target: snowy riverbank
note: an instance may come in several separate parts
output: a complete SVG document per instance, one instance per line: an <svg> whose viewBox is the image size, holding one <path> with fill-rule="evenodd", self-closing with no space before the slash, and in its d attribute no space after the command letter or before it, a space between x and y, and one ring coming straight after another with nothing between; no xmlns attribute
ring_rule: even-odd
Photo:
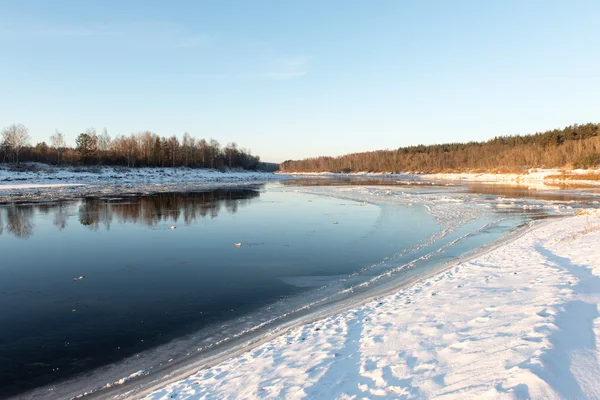
<svg viewBox="0 0 600 400"><path fill-rule="evenodd" d="M591 210L589 214L546 221L500 247L454 266L441 274L391 295L302 327L296 328L250 351L167 386L149 395L149 399L196 398L365 398L388 397L427 398L442 397L465 398L599 398L600 394L600 317L598 309L600 302L600 213Z"/></svg>
<svg viewBox="0 0 600 400"><path fill-rule="evenodd" d="M32 185L64 186L85 184L89 185L106 184L185 182L195 182L200 181L213 182L259 180L277 180L282 178L272 173L256 171L202 169L180 168L135 168L113 167L56 167L44 164L32 163L23 165L20 169L5 165L0 165L0 190L12 188L22 188Z"/></svg>
<svg viewBox="0 0 600 400"><path fill-rule="evenodd" d="M330 173L326 172L316 173L288 172L296 176L327 177L356 177L387 178L409 182L432 182L439 181L452 182L496 184L513 185L523 185L531 187L546 188L550 186L565 185L573 185L596 186L600 185L600 170L587 170L577 169L564 172L562 169L531 169L524 173L477 173L473 172L451 173L436 173L432 174L424 173L377 173L361 172L344 174Z"/></svg>
<svg viewBox="0 0 600 400"><path fill-rule="evenodd" d="M0 200L22 199L26 200L53 199L91 194L121 194L133 191L140 192L149 192L171 190L186 190L199 184L204 185L250 183L257 183L282 180L287 176L265 172L255 171L231 170L222 171L211 169L167 168L124 168L102 167L56 167L43 164L32 163L25 164L19 169L4 165L0 165Z"/></svg>
<svg viewBox="0 0 600 400"><path fill-rule="evenodd" d="M569 171L565 171L558 169L532 169L524 173L520 174L514 173L449 173L427 174L416 175L421 179L477 182L499 184L519 185L538 186L543 187L549 185L578 185L593 186L600 185L599 174L599 170L587 170L577 169Z"/></svg>

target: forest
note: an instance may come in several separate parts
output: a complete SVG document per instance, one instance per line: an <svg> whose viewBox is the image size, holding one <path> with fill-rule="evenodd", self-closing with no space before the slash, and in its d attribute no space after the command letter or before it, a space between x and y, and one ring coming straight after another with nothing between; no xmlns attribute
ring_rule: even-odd
<svg viewBox="0 0 600 400"><path fill-rule="evenodd" d="M522 172L531 168L592 168L600 166L600 124L590 123L580 125L576 124L565 128L527 135L502 136L483 142L453 143L402 147L395 150L383 150L350 154L337 157L318 157L295 161L289 160L280 165L281 172L330 172L341 173L362 172L421 173L460 172Z"/></svg>
<svg viewBox="0 0 600 400"><path fill-rule="evenodd" d="M230 143L223 147L217 140L198 139L185 132L181 141L177 136L163 137L148 131L117 136L112 138L105 129L99 135L93 127L78 135L76 139L75 147L68 146L62 133L57 132L50 136L48 144L45 140L32 146L28 129L23 124L14 124L2 130L0 140L0 163L38 162L59 165L96 165L138 167L176 167L260 170L277 170L277 164L261 163L259 156L252 155L250 151L240 147L235 143Z"/></svg>

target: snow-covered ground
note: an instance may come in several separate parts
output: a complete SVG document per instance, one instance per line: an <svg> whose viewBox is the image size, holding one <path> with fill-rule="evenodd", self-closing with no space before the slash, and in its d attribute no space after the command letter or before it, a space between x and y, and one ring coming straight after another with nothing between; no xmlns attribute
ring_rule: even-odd
<svg viewBox="0 0 600 400"><path fill-rule="evenodd" d="M87 184L144 183L189 182L204 181L211 182L258 180L273 180L282 179L278 175L262 172L235 170L222 171L211 169L172 168L133 168L111 167L56 167L43 164L32 163L23 165L23 170L15 170L5 165L0 165L0 190L11 188L24 188L31 185L58 185Z"/></svg>
<svg viewBox="0 0 600 400"><path fill-rule="evenodd" d="M541 186L561 184L592 185L600 185L600 181L591 179L572 179L572 176L577 176L589 174L599 174L599 170L586 170L578 169L569 171L563 175L563 170L555 169L532 169L523 174L509 173L453 173L423 174L418 176L422 179L479 182L501 184L522 184L532 186Z"/></svg>
<svg viewBox="0 0 600 400"><path fill-rule="evenodd" d="M377 398L528 398L541 399L576 398L600 398L600 253L600 212L591 209L578 215L545 221L507 243L457 265L434 277L388 296L308 325L298 327L250 351L164 387L149 395L148 399L219 398L322 398L326 399Z"/></svg>
<svg viewBox="0 0 600 400"><path fill-rule="evenodd" d="M147 191L180 190L188 188L192 185L252 183L282 180L287 176L264 172L231 170L223 171L208 169L172 168L69 167L56 167L43 164L31 163L23 165L21 170L17 170L7 165L0 165L0 198L22 198L30 200L47 197L48 199L83 195L91 193L112 194L125 193L132 190L137 191Z"/></svg>

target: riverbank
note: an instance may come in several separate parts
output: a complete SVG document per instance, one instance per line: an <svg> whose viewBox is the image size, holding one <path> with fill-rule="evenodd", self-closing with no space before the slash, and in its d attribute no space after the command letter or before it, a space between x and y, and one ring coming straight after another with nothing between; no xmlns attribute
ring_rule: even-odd
<svg viewBox="0 0 600 400"><path fill-rule="evenodd" d="M600 313L600 255L597 250L600 234L600 216L597 211L589 211L541 224L510 242L455 266L443 273L393 294L304 326L298 327L252 350L162 388L149 395L148 399L195 398L316 398L393 397L426 398L448 396L467 398L597 398L600 394L597 377L600 373Z"/></svg>
<svg viewBox="0 0 600 400"><path fill-rule="evenodd" d="M17 168L6 165L0 165L0 201L22 201L53 200L92 195L116 195L132 193L149 193L171 191L182 191L205 186L236 184L247 184L278 181L287 177L267 172L255 171L176 168L138 168L106 167L58 167L36 163L29 163Z"/></svg>
<svg viewBox="0 0 600 400"><path fill-rule="evenodd" d="M388 173L384 172L378 173L363 172L349 173L338 173L322 172L316 173L294 172L286 172L280 174L288 174L296 176L327 177L358 177L387 178L404 181L408 183L439 182L456 182L467 183L472 182L477 183L511 185L522 185L534 188L544 188L560 186L586 186L591 187L600 186L600 171L578 169L574 170L552 169L531 169L523 173L462 172L432 173Z"/></svg>

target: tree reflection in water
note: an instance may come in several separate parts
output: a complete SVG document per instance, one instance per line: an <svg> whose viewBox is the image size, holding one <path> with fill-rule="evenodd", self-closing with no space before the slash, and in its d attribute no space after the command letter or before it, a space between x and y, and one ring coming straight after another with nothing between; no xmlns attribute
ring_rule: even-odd
<svg viewBox="0 0 600 400"><path fill-rule="evenodd" d="M102 226L108 231L114 221L124 223L144 224L150 226L165 222L190 224L200 218L216 218L224 208L229 214L235 214L239 209L261 195L257 189L237 188L235 189L222 189L199 192L175 193L162 193L145 196L135 196L116 199L92 197L74 201L65 201L54 203L32 204L12 204L0 207L0 236L4 230L19 238L26 239L33 235L35 226L34 221L37 214L50 215L55 226L61 231L67 228L70 216L77 215L80 224L96 231Z"/></svg>
<svg viewBox="0 0 600 400"><path fill-rule="evenodd" d="M30 237L33 233L34 225L32 220L34 215L34 210L32 206L24 207L17 205L10 205L6 210L6 231L19 238L26 239Z"/></svg>

